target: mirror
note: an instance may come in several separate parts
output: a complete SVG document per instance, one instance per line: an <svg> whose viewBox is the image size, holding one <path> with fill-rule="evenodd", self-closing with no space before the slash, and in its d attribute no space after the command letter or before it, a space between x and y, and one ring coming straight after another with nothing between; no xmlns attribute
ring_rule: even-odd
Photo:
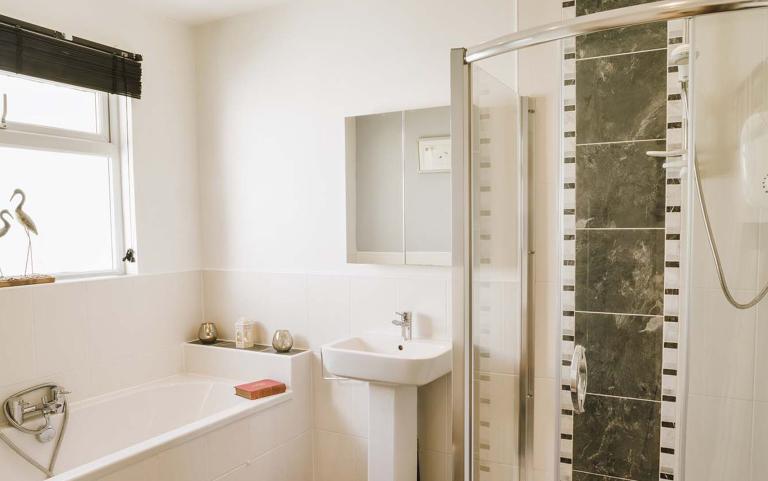
<svg viewBox="0 0 768 481"><path fill-rule="evenodd" d="M451 264L451 169L450 106L439 107L346 117L347 220L347 255L349 263L428 265L447 266Z"/></svg>

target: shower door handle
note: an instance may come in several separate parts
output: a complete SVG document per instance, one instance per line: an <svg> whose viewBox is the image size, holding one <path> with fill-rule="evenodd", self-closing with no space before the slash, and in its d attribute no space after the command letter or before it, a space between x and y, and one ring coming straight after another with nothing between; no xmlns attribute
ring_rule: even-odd
<svg viewBox="0 0 768 481"><path fill-rule="evenodd" d="M576 345L574 351L570 367L570 382L571 398L574 414L581 414L585 412L585 404L587 392L588 380L588 368L585 348L580 345Z"/></svg>

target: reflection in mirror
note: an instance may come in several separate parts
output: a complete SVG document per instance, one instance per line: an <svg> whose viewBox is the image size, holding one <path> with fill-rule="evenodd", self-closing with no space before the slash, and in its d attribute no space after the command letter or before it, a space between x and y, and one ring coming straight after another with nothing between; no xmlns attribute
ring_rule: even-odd
<svg viewBox="0 0 768 481"><path fill-rule="evenodd" d="M450 265L451 223L450 207L451 195L450 154L450 108L446 107L412 110L404 112L404 174L405 198L404 223L405 229L405 263L413 265Z"/></svg>
<svg viewBox="0 0 768 481"><path fill-rule="evenodd" d="M450 265L450 136L450 107L431 108L351 117L346 118L347 218L348 263L376 264Z"/></svg>

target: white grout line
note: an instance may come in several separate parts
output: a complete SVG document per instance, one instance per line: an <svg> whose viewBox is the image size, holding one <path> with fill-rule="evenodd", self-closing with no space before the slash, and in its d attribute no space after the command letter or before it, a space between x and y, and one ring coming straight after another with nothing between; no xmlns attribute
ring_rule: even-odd
<svg viewBox="0 0 768 481"><path fill-rule="evenodd" d="M601 142L587 143L577 143L576 145L577 147L582 146L597 146L601 145L622 144L634 143L653 142L666 141L666 138L657 138L653 139L639 139L616 141Z"/></svg>
<svg viewBox="0 0 768 481"><path fill-rule="evenodd" d="M666 51L668 46L666 45L662 48L650 49L618 53L592 57L580 58L582 59L576 58L575 61L578 62L588 60L594 60L606 58L611 58L621 56L654 52Z"/></svg>
<svg viewBox="0 0 768 481"><path fill-rule="evenodd" d="M618 477L595 473L584 471L574 469L573 471L590 475L597 477L603 477L605 478L618 480L625 481L634 481L633 479L627 478Z"/></svg>
<svg viewBox="0 0 768 481"><path fill-rule="evenodd" d="M657 315L649 314L640 314L620 313L610 312L588 311L574 310L573 313L586 314L594 314L615 315L620 316L643 317L655 318L656 317L662 318L665 316L662 314L655 314Z"/></svg>
<svg viewBox="0 0 768 481"><path fill-rule="evenodd" d="M628 231L641 230L665 230L665 227L639 227L635 228L631 227L627 228L618 228L608 227L602 228L580 227L576 227L575 230L578 231L607 231L624 230Z"/></svg>
<svg viewBox="0 0 768 481"><path fill-rule="evenodd" d="M623 399L637 401L650 402L654 403L661 404L662 400L644 399L631 397L610 395L597 393L593 393L587 392L587 396L592 396L609 398L618 399Z"/></svg>

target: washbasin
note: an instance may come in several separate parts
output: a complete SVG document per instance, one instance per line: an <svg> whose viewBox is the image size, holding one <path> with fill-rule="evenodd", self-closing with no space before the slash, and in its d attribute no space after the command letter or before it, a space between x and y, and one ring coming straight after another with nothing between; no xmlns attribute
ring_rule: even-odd
<svg viewBox="0 0 768 481"><path fill-rule="evenodd" d="M418 477L417 439L418 387L429 383L449 373L452 366L451 343L446 341L426 340L403 340L403 336L376 333L342 339L322 346L322 361L326 370L335 376L369 382L368 465L368 481L416 481ZM399 313L405 321L409 321L411 313Z"/></svg>
<svg viewBox="0 0 768 481"><path fill-rule="evenodd" d="M323 362L327 371L336 376L372 382L418 386L428 384L451 371L451 345L449 341L426 340L413 340L403 341L402 337L388 334L372 334L342 339L322 346Z"/></svg>

